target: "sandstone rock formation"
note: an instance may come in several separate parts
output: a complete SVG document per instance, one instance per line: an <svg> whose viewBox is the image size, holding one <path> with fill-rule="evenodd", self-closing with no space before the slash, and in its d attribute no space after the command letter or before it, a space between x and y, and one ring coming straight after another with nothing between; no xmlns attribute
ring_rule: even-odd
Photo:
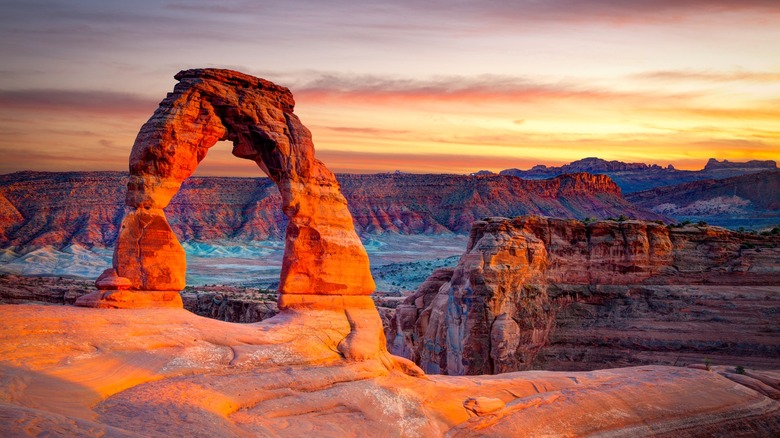
<svg viewBox="0 0 780 438"><path fill-rule="evenodd" d="M547 369L588 369L644 363L688 363L701 360L706 355L769 367L780 365L780 341L768 334L777 329L770 316L780 311L780 237L742 235L715 227L692 226L673 228L651 222L631 221L602 221L587 224L577 221L531 217L511 219L497 218L475 222L465 254L453 272L438 270L415 293L398 306L387 335L389 351L417 362L426 372L461 374L497 373L543 366Z"/></svg>
<svg viewBox="0 0 780 438"><path fill-rule="evenodd" d="M620 188L606 176L576 173L535 181L500 175L469 176L461 175L406 175L402 174L354 175L340 179L358 229L363 233L392 232L408 234L454 232L467 234L474 220L490 216L506 216L511 217L531 214L566 218L607 217L624 215L648 220L663 219L663 217L638 209L623 199Z"/></svg>
<svg viewBox="0 0 780 438"><path fill-rule="evenodd" d="M289 90L264 80L228 70L199 69L183 71L176 75L179 82L139 133L130 156L130 178L125 202L132 210L125 215L115 248L113 265L117 276L128 278L136 291L175 291L184 288L185 255L163 212L184 181L191 175L210 147L220 140L230 140L234 143L233 155L252 160L275 182L281 193L283 213L288 217L285 252L279 290L284 295L309 295L311 298L285 298L282 306L311 305L321 295L349 296L370 294L374 288L366 253L354 231L352 220L334 175L315 156L310 133L293 113L294 101Z"/></svg>
<svg viewBox="0 0 780 438"><path fill-rule="evenodd" d="M778 374L745 370L746 386L722 375L720 371L654 366L587 372L534 372L468 377L434 376L422 378L387 369L377 358L357 363L342 360L335 346L339 338L351 330L347 321L333 318L333 313L312 311L302 319L291 312L260 324L232 324L200 317L180 309L142 309L124 313L108 309L83 309L67 306L1 305L0 314L0 434L4 436L230 436L374 436L380 434L403 437L478 436L663 436L684 437L731 436L762 437L777 435L780 425L780 403L751 387L780 390ZM319 324L317 317L329 318L330 325Z"/></svg>
<svg viewBox="0 0 780 438"><path fill-rule="evenodd" d="M23 223L24 218L19 211L15 208L13 204L7 200L0 192L0 242L5 242L10 240L10 237L15 229L17 227Z"/></svg>
<svg viewBox="0 0 780 438"><path fill-rule="evenodd" d="M278 304L284 312L276 320L302 317L311 328L320 324L330 327L340 324L349 328L335 339L335 348L343 357L354 360L380 359L386 368L400 367L413 375L420 372L413 364L387 354L381 319L370 297L375 287L366 253L354 229L351 217L334 175L315 157L311 134L293 113L294 101L289 90L264 80L230 70L197 69L179 72L175 77L179 82L139 132L130 156L130 175L125 202L130 209L123 219L113 256L113 270L105 271L96 286L106 288L79 298L75 304L90 307L183 307L178 291L184 287L185 261L184 251L169 225L163 210L214 144L220 140L231 140L235 157L253 160L275 183L281 194L282 210L288 218ZM131 290L116 290L116 285L125 284L124 277L133 285Z"/></svg>
<svg viewBox="0 0 780 438"><path fill-rule="evenodd" d="M242 323L253 323L269 319L279 313L277 302L278 294L253 289L228 286L205 286L196 288L186 288L181 294L181 301L178 306L198 315L227 322ZM58 277L26 277L11 275L0 275L0 304L16 304L45 303L63 305L73 305L81 296L95 293L95 286L90 281ZM114 289L106 288L102 289L102 294L112 294L111 291L124 290L127 285L120 285ZM118 301L123 295L119 293L109 296L106 300L113 296L114 308L119 305ZM98 285L110 277L105 276L97 281Z"/></svg>

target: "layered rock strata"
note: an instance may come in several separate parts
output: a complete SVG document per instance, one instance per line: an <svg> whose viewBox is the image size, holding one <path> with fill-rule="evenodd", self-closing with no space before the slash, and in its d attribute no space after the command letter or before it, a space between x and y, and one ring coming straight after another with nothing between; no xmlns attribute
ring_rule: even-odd
<svg viewBox="0 0 780 438"><path fill-rule="evenodd" d="M724 226L734 229L770 229L780 227L780 170L768 170L759 172L722 179L710 179L671 186L661 187L628 195L626 198L637 205L682 221L698 222L703 221L716 225Z"/></svg>
<svg viewBox="0 0 780 438"><path fill-rule="evenodd" d="M524 180L513 176L425 175L411 174L337 175L357 232L366 236L387 233L408 234L468 234L472 221L484 217L500 216L511 217L530 214L574 219L618 217L622 214L633 218L653 220L664 217L637 207L623 199L620 189L607 176L580 174L558 176L548 180ZM22 252L45 246L60 248L75 244L87 247L114 247L125 212L125 195L129 176L122 172L19 172L0 176L0 245ZM222 241L243 242L284 238L287 220L282 210L282 198L274 182L269 178L193 177L186 179L163 212L179 241L218 242Z"/></svg>
<svg viewBox="0 0 780 438"><path fill-rule="evenodd" d="M780 312L780 238L739 234L721 228L692 226L672 228L652 222L632 221L603 221L591 223L534 217L512 219L497 218L474 222L466 252L453 271L438 270L415 293L398 306L387 335L390 351L413 360L427 372L454 374L495 373L541 367L548 369L589 369L647 363L683 364L701 360L706 356L772 367L780 365L780 343L770 333L779 329L771 316Z"/></svg>

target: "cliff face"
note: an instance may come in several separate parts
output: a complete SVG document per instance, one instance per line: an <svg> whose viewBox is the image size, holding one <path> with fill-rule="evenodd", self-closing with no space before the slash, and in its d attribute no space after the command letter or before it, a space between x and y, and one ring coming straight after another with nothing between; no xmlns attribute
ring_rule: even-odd
<svg viewBox="0 0 780 438"><path fill-rule="evenodd" d="M454 271L438 271L412 296L399 306L388 330L388 348L417 362L425 371L452 374L496 373L534 368L583 369L603 368L620 359L625 364L672 362L683 355L683 362L702 361L707 354L763 365L780 365L780 342L760 333L779 330L768 316L780 311L780 238L745 235L714 227L669 228L649 221L603 221L587 224L573 220L521 217L513 220L500 218L474 222L467 249ZM652 354L637 355L635 350L667 352L668 356L651 358ZM715 341L741 335L743 343ZM700 285L735 285L725 291ZM582 361L588 354L590 342L598 351ZM756 304L755 298L760 295L764 300Z"/></svg>
<svg viewBox="0 0 780 438"><path fill-rule="evenodd" d="M710 158L706 164L704 170L731 169L737 168L764 169L770 169L774 170L777 169L777 163L773 160L752 160L745 162L731 162L727 160L719 161L714 158Z"/></svg>
<svg viewBox="0 0 780 438"><path fill-rule="evenodd" d="M721 179L712 179L653 189L628 195L627 199L639 206L680 220L705 221L709 223L734 228L743 227L753 229L780 225L780 170L770 170L756 173Z"/></svg>
<svg viewBox="0 0 780 438"><path fill-rule="evenodd" d="M620 190L608 177L580 173L561 176L548 180L534 181L498 175L483 176L390 174L374 175L341 175L340 180L359 231L372 233L389 231L407 234L449 232L468 233L473 221L485 217L498 215L511 216L526 214L542 214L559 217L573 218L618 216L622 214L649 219L646 212L639 211L623 200Z"/></svg>
<svg viewBox="0 0 780 438"><path fill-rule="evenodd" d="M79 172L59 173L21 172L0 176L0 194L9 202L4 211L15 209L19 214L14 221L4 224L6 239L0 242L4 246L29 245L34 247L53 246L64 246L70 243L107 246L116 239L118 227L124 211L124 188L128 179L118 172Z"/></svg>
<svg viewBox="0 0 780 438"><path fill-rule="evenodd" d="M380 174L376 175L339 175L338 179L359 233L370 234L389 232L404 234L468 232L472 221L484 217L535 214L569 218L624 216L657 220L661 216L635 207L623 199L619 189L608 177L583 174L567 175L541 181L529 181L507 176L493 176ZM48 245L60 247L75 243L87 246L112 246L124 212L124 191L128 181L127 176L117 172L83 172L61 173L22 172L0 176L0 216L7 218L0 226L0 245L38 247ZM272 181L266 178L240 178L192 177L186 180L165 210L172 229L180 240L216 241L222 239L244 241L282 238L288 220L281 212L281 196Z"/></svg>

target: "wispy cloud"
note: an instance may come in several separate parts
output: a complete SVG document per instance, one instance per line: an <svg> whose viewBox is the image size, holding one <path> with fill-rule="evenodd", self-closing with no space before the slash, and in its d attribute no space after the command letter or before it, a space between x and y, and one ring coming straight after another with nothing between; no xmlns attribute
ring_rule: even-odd
<svg viewBox="0 0 780 438"><path fill-rule="evenodd" d="M780 82L780 72L730 71L732 72L705 71L687 70L670 70L666 71L656 71L637 74L632 76L633 78L666 81L682 81L705 82L735 82L740 81L766 83L776 83Z"/></svg>
<svg viewBox="0 0 780 438"><path fill-rule="evenodd" d="M531 160L523 160L516 157L502 156L467 155L422 153L413 155L398 153L380 153L334 150L321 150L317 152L317 157L327 163L329 168L335 172L354 173L364 173L387 172L396 170L409 171L420 173L464 173L476 171L482 169L502 169L507 167L533 165ZM512 166L507 165L512 162Z"/></svg>
<svg viewBox="0 0 780 438"><path fill-rule="evenodd" d="M619 23L644 22L663 20L677 20L700 17L706 14L740 12L756 12L774 14L780 13L780 3L771 0L635 0L627 2L620 0L569 0L525 1L519 4L510 0L495 0L487 2L486 9L492 13L499 13L506 17L526 17L526 19L540 19L560 21L609 21ZM480 2L480 8L484 3Z"/></svg>
<svg viewBox="0 0 780 438"><path fill-rule="evenodd" d="M0 106L8 110L26 110L40 112L62 112L85 113L100 115L151 115L158 103L155 99L127 93L88 90L78 91L51 89L31 89L27 90L0 90Z"/></svg>
<svg viewBox="0 0 780 438"><path fill-rule="evenodd" d="M707 119L715 121L719 120L766 121L776 121L780 120L780 109L776 107L733 108L714 108L686 106L680 106L675 108L653 108L646 111L658 114L665 114L668 116L677 116L682 119L692 121L699 119Z"/></svg>
<svg viewBox="0 0 780 438"><path fill-rule="evenodd" d="M239 0L218 3L197 1L167 3L165 9L213 14L240 15L275 15L294 10L297 16L327 18L363 22L373 17L376 22L401 26L405 23L393 18L401 16L407 18L406 23L415 23L414 18L437 16L441 19L456 17L482 19L489 17L525 22L550 21L607 21L629 22L660 18L677 19L688 16L700 16L704 14L740 12L780 13L780 5L774 0L636 0L630 2L618 0L487 0L476 2L441 0L430 0L422 2L414 0L401 0L388 3L382 0L334 0L327 3L328 13L323 10L321 1L314 0L291 0L283 3L255 2Z"/></svg>
<svg viewBox="0 0 780 438"><path fill-rule="evenodd" d="M663 98L678 99L695 97L689 93L677 93L664 96L657 93L651 95L640 92L627 92L611 90L579 84L567 83L541 83L518 77L487 75L472 77L451 76L428 79L409 79L367 75L322 74L318 77L291 86L295 95L306 100L341 99L346 98L374 102L382 100L437 101L455 101L466 103L485 101L521 102L558 99L565 100L613 101L631 99L650 99L657 100Z"/></svg>
<svg viewBox="0 0 780 438"><path fill-rule="evenodd" d="M394 135L399 135L408 134L412 131L407 130L387 129L377 128L355 127L333 126L324 126L320 129L327 131L357 135L370 136L383 135L381 136Z"/></svg>

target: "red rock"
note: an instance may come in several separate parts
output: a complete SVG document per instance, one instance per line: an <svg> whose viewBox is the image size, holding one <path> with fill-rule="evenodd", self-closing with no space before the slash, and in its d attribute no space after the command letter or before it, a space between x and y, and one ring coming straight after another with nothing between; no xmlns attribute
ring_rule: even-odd
<svg viewBox="0 0 780 438"><path fill-rule="evenodd" d="M315 156L310 133L293 113L294 101L289 90L264 80L229 70L198 69L179 72L175 77L180 81L140 131L130 156L130 176L126 201L129 207L159 213L158 218L165 221L160 209L166 207L184 180L190 176L211 146L220 140L231 140L234 145L233 154L238 157L253 160L277 185L281 193L283 211L289 218L286 234L286 246L279 289L282 294L367 295L373 292L375 286L369 271L367 255L355 232L345 199L334 176ZM160 289L183 285L184 266L176 260L169 262L170 277L154 275L162 257L135 255L147 245L142 241L134 248L132 239L123 239L121 234L114 262L118 273L131 279L135 288ZM167 245L178 246L176 240L161 236ZM127 225L131 231L137 228Z"/></svg>
<svg viewBox="0 0 780 438"><path fill-rule="evenodd" d="M182 299L177 291L147 291L125 290L100 290L80 297L76 300L75 305L83 307L123 309L167 308L172 308L181 309L183 306Z"/></svg>
<svg viewBox="0 0 780 438"><path fill-rule="evenodd" d="M126 290L132 288L132 284L128 278L118 276L116 270L112 268L108 268L95 280L95 287L99 290Z"/></svg>
<svg viewBox="0 0 780 438"><path fill-rule="evenodd" d="M645 219L663 219L659 215L637 208L621 197L616 185L603 178L580 175L564 175L548 180L524 180L509 176L480 177L463 175L376 174L372 175L340 174L337 177L359 234L397 233L402 234L427 234L468 233L473 221L489 216L512 216L528 214L566 218L604 217L624 215ZM5 229L9 246L53 246L59 248L73 244L114 247L125 210L125 198L129 175L121 172L22 172L0 176L0 193L9 201L7 222L0 221L0 229ZM176 237L182 242L194 240L208 242L228 239L237 242L284 238L287 218L282 211L282 198L274 182L267 178L189 177L164 210ZM0 199L0 219L4 214Z"/></svg>
<svg viewBox="0 0 780 438"><path fill-rule="evenodd" d="M293 113L294 101L289 90L264 80L230 70L199 69L179 72L175 77L179 82L139 132L130 156L130 176L127 186L126 203L131 209L123 219L113 258L116 275L130 279L133 291L91 294L80 299L79 305L98 307L125 307L183 306L181 299L176 291L184 287L186 264L183 250L167 221L163 210L214 144L221 140L233 141L233 156L254 161L275 183L281 195L281 209L288 219L279 291L279 319L307 317L310 325L343 326L349 329L333 340L333 348L348 360L363 361L377 358L389 369L415 370L415 365L393 358L387 353L382 321L369 295L374 291L375 285L370 273L368 257L355 231L347 205L335 176L315 157L311 134Z"/></svg>
<svg viewBox="0 0 780 438"><path fill-rule="evenodd" d="M488 397L470 397L465 400L463 404L466 409L478 416L483 416L502 409L506 406L502 400Z"/></svg>
<svg viewBox="0 0 780 438"><path fill-rule="evenodd" d="M728 436L767 437L780 432L780 403L716 373L675 367L649 366L587 372L532 371L491 376L413 376L385 368L378 360L351 362L342 360L335 346L340 334L351 329L331 311L298 309L259 324L232 324L201 317L180 309L145 309L130 311L35 305L1 305L0 310L0 355L3 359L0 412L2 436L39 436L55 432L70 436L374 436L378 433L405 436L662 436L685 437Z"/></svg>
<svg viewBox="0 0 780 438"><path fill-rule="evenodd" d="M118 276L129 279L133 290L182 290L185 285L186 261L185 253L169 225L163 211L159 209L141 209L131 211L124 217L116 244L113 259L114 268Z"/></svg>
<svg viewBox="0 0 780 438"><path fill-rule="evenodd" d="M757 379L745 375L727 372L721 372L720 374L729 379L764 395L775 400L780 400L780 390L774 388Z"/></svg>
<svg viewBox="0 0 780 438"><path fill-rule="evenodd" d="M5 196L0 192L0 243L5 243L11 240L12 231L24 222L24 218L19 211L15 208L13 204L7 200Z"/></svg>
<svg viewBox="0 0 780 438"><path fill-rule="evenodd" d="M577 221L529 216L512 219L492 218L474 223L466 250L450 278L438 271L398 308L388 331L388 350L415 361L428 373L471 374L496 373L540 367L547 369L589 369L652 363L685 364L711 354L720 361L743 360L753 366L772 367L780 365L780 342L764 334L774 329L762 315L775 314L780 308L780 298L773 289L780 281L780 237L743 235L720 228L692 226L673 228L645 221L603 221L587 224Z"/></svg>

